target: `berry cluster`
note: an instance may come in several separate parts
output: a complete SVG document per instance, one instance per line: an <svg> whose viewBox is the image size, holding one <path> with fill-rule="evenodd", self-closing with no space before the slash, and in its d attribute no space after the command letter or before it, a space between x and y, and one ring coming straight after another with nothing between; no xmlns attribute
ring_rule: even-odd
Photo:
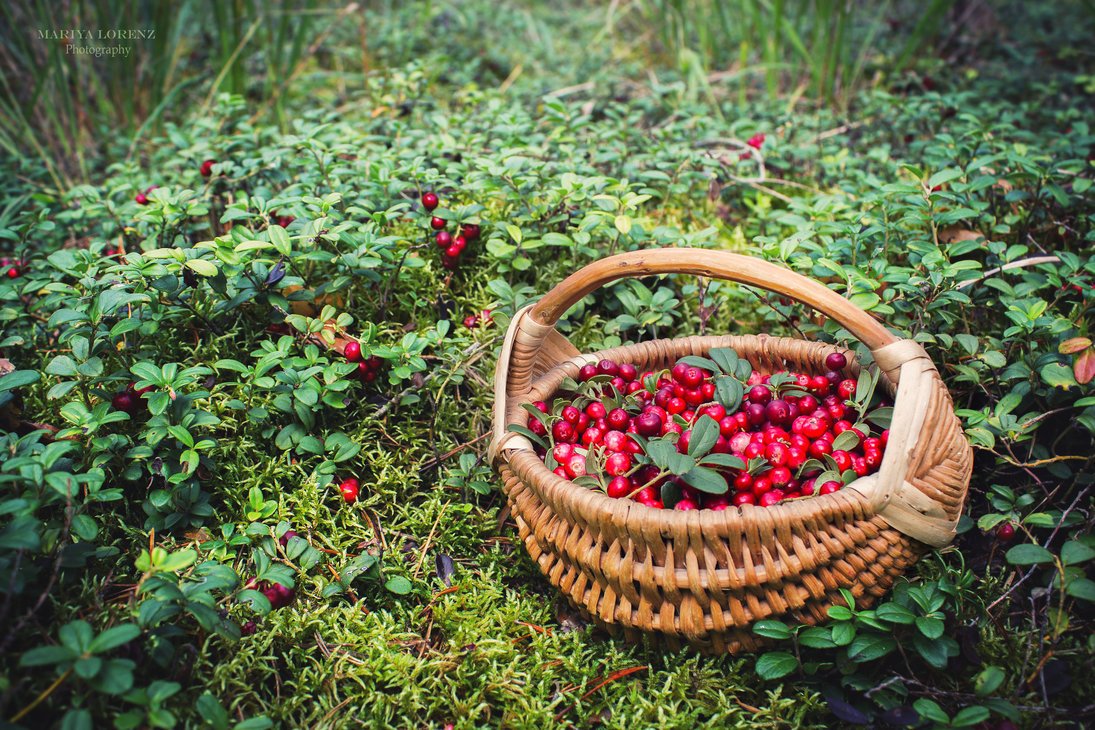
<svg viewBox="0 0 1095 730"><path fill-rule="evenodd" d="M731 349L715 349L708 358L685 357L669 370L641 372L633 365L605 360L582 367L577 382L566 383L567 397L531 404L528 429L514 428L533 439L543 460L559 476L603 491L612 498L629 498L654 508L723 510L732 505L770 506L785 500L835 492L847 483L879 470L889 431L883 428L873 432L870 424L886 426L893 409L883 404L869 412L878 378L864 371L857 380L845 376L846 356L833 352L825 359L826 373L814 376L796 372L757 373Z"/></svg>
<svg viewBox="0 0 1095 730"><path fill-rule="evenodd" d="M381 372L383 365L383 361L379 357L374 355L363 359L360 343L352 340L347 342L343 349L343 354L347 361L357 363L357 375L362 381L367 383L375 381Z"/></svg>
<svg viewBox="0 0 1095 730"><path fill-rule="evenodd" d="M460 258L468 245L480 237L480 227L476 224L459 224L457 235L453 236L446 228L449 221L437 216L432 216L430 223L431 228L436 232L434 239L437 245L442 251L442 265L447 269L455 269ZM431 212L439 206L439 198L434 192L426 192L421 197L421 203L426 210Z"/></svg>

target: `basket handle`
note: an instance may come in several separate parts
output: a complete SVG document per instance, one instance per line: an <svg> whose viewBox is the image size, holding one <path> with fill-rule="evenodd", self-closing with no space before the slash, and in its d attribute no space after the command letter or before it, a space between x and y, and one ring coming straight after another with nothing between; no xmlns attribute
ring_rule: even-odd
<svg viewBox="0 0 1095 730"><path fill-rule="evenodd" d="M870 349L881 370L895 383L901 366L910 360L929 357L917 343L898 338L866 312L823 284L764 260L730 252L691 248L661 248L622 253L596 261L568 276L535 304L517 313L510 325L498 364L495 386L495 437L491 451L496 456L504 442L518 435L504 433L507 402L530 391L534 366L545 342L556 333L554 326L571 306L596 289L619 279L669 273L690 274L756 286L811 306L840 324Z"/></svg>

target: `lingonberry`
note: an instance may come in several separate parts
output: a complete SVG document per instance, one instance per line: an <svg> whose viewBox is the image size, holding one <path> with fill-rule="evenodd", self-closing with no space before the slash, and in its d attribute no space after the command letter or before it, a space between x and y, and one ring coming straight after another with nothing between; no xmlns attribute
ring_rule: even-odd
<svg viewBox="0 0 1095 730"><path fill-rule="evenodd" d="M610 497L619 499L627 497L634 489L634 485L629 477L621 476L617 476L609 481L606 490L606 494Z"/></svg>
<svg viewBox="0 0 1095 730"><path fill-rule="evenodd" d="M127 390L115 394L112 399L112 404L113 408L131 415L135 414L138 406L137 399L134 393Z"/></svg>
<svg viewBox="0 0 1095 730"><path fill-rule="evenodd" d="M605 359L597 362L597 370L599 374L613 376L617 376L619 373L619 368L618 364L610 360Z"/></svg>
<svg viewBox="0 0 1095 730"><path fill-rule="evenodd" d="M842 371L847 365L847 360L845 354L838 352L833 352L825 357L825 366L828 371Z"/></svg>
<svg viewBox="0 0 1095 730"><path fill-rule="evenodd" d="M597 375L597 368L595 364L587 364L582 367L579 372L579 380L585 382L591 379Z"/></svg>
<svg viewBox="0 0 1095 730"><path fill-rule="evenodd" d="M452 243L452 235L448 231L442 230L435 235L436 244L439 248L448 249Z"/></svg>
<svg viewBox="0 0 1095 730"><path fill-rule="evenodd" d="M751 388L748 393L748 398L752 403L764 405L768 403L772 400L772 390L766 386L761 384L757 384Z"/></svg>
<svg viewBox="0 0 1095 730"><path fill-rule="evenodd" d="M476 224L464 224L461 230L462 234L470 241L477 240L480 236L480 226Z"/></svg>
<svg viewBox="0 0 1095 730"><path fill-rule="evenodd" d="M445 219L439 217L433 216L430 221L431 227L435 230L440 230L445 228L447 223Z"/></svg>
<svg viewBox="0 0 1095 730"><path fill-rule="evenodd" d="M575 453L566 463L566 470L570 478L577 478L586 474L586 461L585 456Z"/></svg>
<svg viewBox="0 0 1095 730"><path fill-rule="evenodd" d="M347 342L343 349L343 354L347 361L354 362L360 360L361 354L361 347L359 343L351 340L352 341Z"/></svg>
<svg viewBox="0 0 1095 730"><path fill-rule="evenodd" d="M339 486L340 493L344 501L348 504L353 504L357 501L359 493L359 481L355 478L351 477L342 481Z"/></svg>
<svg viewBox="0 0 1095 730"><path fill-rule="evenodd" d="M849 379L843 379L838 386L838 393L840 397L846 400L851 398L855 395L857 387L856 381Z"/></svg>
<svg viewBox="0 0 1095 730"><path fill-rule="evenodd" d="M624 475L631 469L632 463L631 456L626 453L614 453L609 455L605 461L605 472L611 476L620 476Z"/></svg>
<svg viewBox="0 0 1095 730"><path fill-rule="evenodd" d="M637 369L635 366L629 363L621 363L619 366L619 376L629 383L636 380L638 374Z"/></svg>
<svg viewBox="0 0 1095 730"><path fill-rule="evenodd" d="M684 511L698 510L699 508L698 504L690 498L683 498L678 501L674 507L675 510Z"/></svg>
<svg viewBox="0 0 1095 730"><path fill-rule="evenodd" d="M630 417L626 410L621 408L617 408L609 412L607 416L608 425L612 428L618 430L624 430L630 422Z"/></svg>
<svg viewBox="0 0 1095 730"><path fill-rule="evenodd" d="M438 206L439 202L438 196L432 192L427 192L421 195L421 202L424 208L428 211L434 210Z"/></svg>
<svg viewBox="0 0 1095 730"><path fill-rule="evenodd" d="M1004 522L997 527L995 534L997 539L1002 542L1009 542L1014 539L1016 532L1014 525L1010 522Z"/></svg>
<svg viewBox="0 0 1095 730"><path fill-rule="evenodd" d="M444 255L450 259L450 260L454 260L458 258L462 251L461 247L460 249L455 243L444 250Z"/></svg>
<svg viewBox="0 0 1095 730"><path fill-rule="evenodd" d="M656 436L660 433L663 423L663 419L659 417L657 413L648 411L639 415L635 420L636 429L639 434L645 437L652 437Z"/></svg>
<svg viewBox="0 0 1095 730"><path fill-rule="evenodd" d="M575 430L573 425L566 421L558 421L552 425L552 436L555 442L573 443L577 440Z"/></svg>
<svg viewBox="0 0 1095 730"><path fill-rule="evenodd" d="M597 419L605 418L607 414L604 404L598 401L594 401L586 407L585 412L589 417L596 420Z"/></svg>
<svg viewBox="0 0 1095 730"><path fill-rule="evenodd" d="M456 249L458 254L463 252L465 249L467 244L467 240L463 235L458 235L453 238L453 240L451 248Z"/></svg>
<svg viewBox="0 0 1095 730"><path fill-rule="evenodd" d="M212 159L206 159L201 163L200 170L200 174L204 177L210 177L213 171L213 167L216 161Z"/></svg>

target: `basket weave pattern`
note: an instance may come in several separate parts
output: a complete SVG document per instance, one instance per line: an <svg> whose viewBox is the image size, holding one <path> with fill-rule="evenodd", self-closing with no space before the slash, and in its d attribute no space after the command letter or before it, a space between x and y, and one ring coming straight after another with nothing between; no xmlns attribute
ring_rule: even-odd
<svg viewBox="0 0 1095 730"><path fill-rule="evenodd" d="M521 404L553 397L565 377L576 377L581 364L607 358L649 369L667 367L684 355L704 355L714 347L732 347L761 373L787 369L814 374L824 372L824 357L840 348L810 341L763 336L714 336L651 341L582 356L553 330L554 320L589 287L572 283L581 271L558 287L559 314L538 317L536 308L525 309L514 318L499 367L493 452L522 541L545 576L588 618L632 641L649 632L672 648L686 643L706 652L721 653L755 649L759 643L748 627L758 619L776 617L813 624L824 620L829 606L842 602L838 589L847 588L865 605L877 599L928 549L950 542L965 496L973 459L939 374L918 346L874 331L853 316L849 330L860 337L876 335L872 349L885 375L879 383L896 401L890 439L880 471L832 494L793 500L773 506L682 512L658 510L575 485L549 471L524 438L505 431L505 424L528 422ZM686 248L621 255L627 265L591 275L600 283L618 277L621 268L633 271L638 258L646 271L692 270L680 259ZM727 267L710 267L712 252L704 251L704 269L713 275L743 280L742 267L757 265L766 274L802 278L766 263L730 254ZM825 311L832 302L809 299L812 294L797 297ZM537 306L543 308L557 301L548 296ZM854 377L859 368L853 361L846 371Z"/></svg>

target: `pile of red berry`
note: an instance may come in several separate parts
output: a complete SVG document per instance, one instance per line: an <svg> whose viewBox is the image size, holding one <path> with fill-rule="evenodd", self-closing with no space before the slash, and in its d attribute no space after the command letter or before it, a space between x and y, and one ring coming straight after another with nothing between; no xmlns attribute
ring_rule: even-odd
<svg viewBox="0 0 1095 730"><path fill-rule="evenodd" d="M824 361L828 371L818 376L792 372L757 373L731 349L713 349L707 358L685 357L668 370L639 372L634 365L605 360L582 367L578 380L564 383L566 396L532 404L528 428L510 427L534 440L539 454L556 475L602 491L612 498L630 498L653 508L715 509L751 504L767 507L784 500L835 492L854 479L879 471L893 409L884 404L873 405L878 376L863 371L857 380L845 376L846 356L834 352Z"/></svg>
<svg viewBox="0 0 1095 730"><path fill-rule="evenodd" d="M357 375L364 382L374 382L382 371L383 363L382 359L375 355L363 358L360 344L352 340L346 343L343 349L343 354L347 361L357 363Z"/></svg>
<svg viewBox="0 0 1095 730"><path fill-rule="evenodd" d="M478 239L480 235L480 227L476 224L464 224L460 225L456 236L446 229L448 224L447 220L438 216L432 216L430 222L431 229L435 231L434 239L437 245L442 251L442 265L447 269L455 269L461 256L469 244ZM439 197L434 192L426 192L421 197L421 203L426 210L431 212L439 206Z"/></svg>

